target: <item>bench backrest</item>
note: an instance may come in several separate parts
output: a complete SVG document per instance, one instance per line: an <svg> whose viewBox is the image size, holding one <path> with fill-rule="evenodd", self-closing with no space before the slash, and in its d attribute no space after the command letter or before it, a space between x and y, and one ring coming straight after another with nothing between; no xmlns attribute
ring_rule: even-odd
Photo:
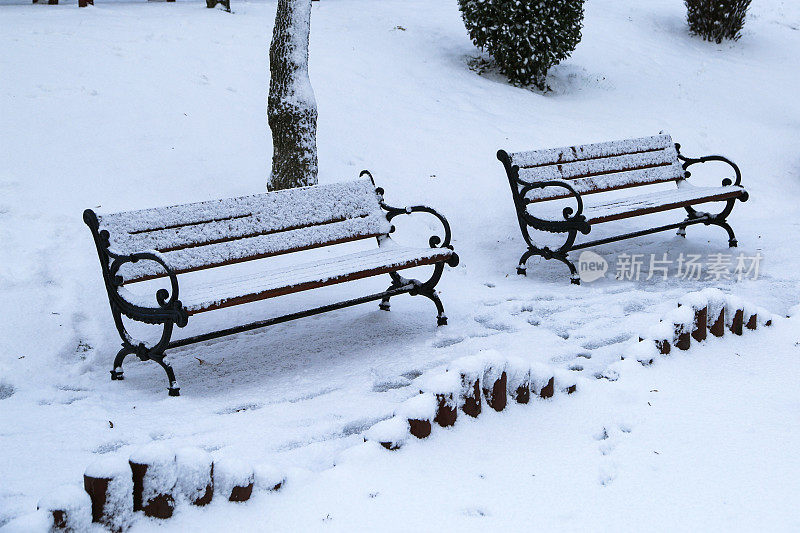
<svg viewBox="0 0 800 533"><path fill-rule="evenodd" d="M111 251L120 254L157 250L164 255L168 264L178 273L194 271L303 250L380 236L388 233L391 228L379 204L379 199L372 179L364 178L355 181L313 186L203 202L102 215L98 215L99 229L108 231ZM126 283L165 276L163 268L150 260L126 265L120 272Z"/></svg>
<svg viewBox="0 0 800 533"><path fill-rule="evenodd" d="M514 153L510 154L511 164L519 167L518 185L523 186L532 182L555 180L566 181L581 195L684 179L685 173L670 135L663 134L656 136L568 147ZM559 186L532 190L525 195L529 203L569 197L568 192Z"/></svg>

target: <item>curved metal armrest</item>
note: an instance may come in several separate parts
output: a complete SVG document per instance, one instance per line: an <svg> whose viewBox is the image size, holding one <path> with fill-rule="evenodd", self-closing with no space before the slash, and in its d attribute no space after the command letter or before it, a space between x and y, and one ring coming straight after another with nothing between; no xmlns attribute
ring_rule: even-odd
<svg viewBox="0 0 800 533"><path fill-rule="evenodd" d="M83 214L83 219L92 232L100 260L107 292L113 309L115 305L124 315L149 323L158 323L173 322L180 327L185 326L188 321L188 314L183 308L182 304L178 298L179 292L177 276L173 269L168 265L163 255L156 251L145 251L129 254L124 254L113 250L110 245L110 234L106 229L100 230L98 216L90 209L86 209ZM156 298L159 308L146 307L130 301L120 294L120 289L124 283L123 277L118 274L119 269L126 263L134 263L141 260L148 260L157 262L165 271L170 280L171 290L159 289L156 293Z"/></svg>
<svg viewBox="0 0 800 533"><path fill-rule="evenodd" d="M423 205L402 207L403 208L390 206L381 200L380 203L381 208L387 211L386 217L389 222L398 215L411 214L417 212L422 212L430 214L437 218L442 224L444 231L444 239L435 235L430 237L429 244L432 248L438 247L453 250L453 246L450 244L451 238L451 229L449 223L442 215L432 208ZM381 196L383 192L381 188L376 189Z"/></svg>
<svg viewBox="0 0 800 533"><path fill-rule="evenodd" d="M137 252L130 254L120 254L109 248L106 251L112 260L109 270L112 285L118 289L123 285L123 277L117 274L119 270L125 263L135 263L141 260L147 260L156 262L164 269L170 281L170 290L162 288L157 290L155 297L160 309L146 308L127 300L116 290L112 292L122 301L117 303L123 305L124 309L131 313L138 315L151 315L154 320L158 320L165 311L168 318L172 319L179 327L183 327L188 321L188 315L179 299L179 286L176 273L167 263L164 257L156 251Z"/></svg>
<svg viewBox="0 0 800 533"><path fill-rule="evenodd" d="M450 250L454 250L451 241L452 234L450 224L444 216L431 207L422 205L399 207L390 206L383 201L384 189L378 186L375 190L379 198L379 204L382 209L386 211L386 219L391 222L396 216L421 212L430 214L437 218L442 225L444 234L444 238L434 235L429 238L429 244L431 248L445 248ZM452 254L451 260L447 263L455 267L458 263L458 255ZM360 176L368 175L372 179L371 174L366 169L360 173ZM395 231L393 225L391 231Z"/></svg>
<svg viewBox="0 0 800 533"><path fill-rule="evenodd" d="M679 160L683 161L682 167L685 170L692 165L702 163L714 161L726 163L731 166L735 173L736 179L732 182L730 178L726 178L722 181L723 186L732 185L741 186L741 171L737 165L726 157L718 155L711 155L699 158L688 158L678 153ZM687 172L687 178L691 174Z"/></svg>
<svg viewBox="0 0 800 533"><path fill-rule="evenodd" d="M141 260L149 260L158 263L165 271L170 280L171 288L171 292L164 289L159 289L156 294L156 299L161 307L165 307L169 306L177 300L179 290L177 276L173 269L168 265L165 259L161 254L154 250L129 254L120 254L109 248L107 252L112 261L110 267L110 272L114 286L120 286L124 283L122 277L117 274L119 270L125 263L136 263Z"/></svg>
<svg viewBox="0 0 800 533"><path fill-rule="evenodd" d="M552 186L565 188L576 201L577 205L577 209L574 213L575 217L581 215L583 210L583 203L580 194L569 184L563 181L553 180L548 181L530 182L520 181L521 187L519 191L520 197L526 205L533 203L525 199L526 194L532 190L537 189L541 189ZM573 214L573 209L570 207L565 207L563 211L563 215L565 219L569 219Z"/></svg>
<svg viewBox="0 0 800 533"><path fill-rule="evenodd" d="M581 196L571 185L566 182L555 180L535 182L519 182L522 186L519 190L519 198L523 204L520 208L520 216L528 225L548 231L562 232L574 229L584 234L590 233L590 226L583 215L583 204ZM526 206L533 203L525 198L528 192L535 189L540 189L551 186L565 188L577 203L576 211L568 206L563 209L562 213L564 220L546 220L534 216L527 211Z"/></svg>

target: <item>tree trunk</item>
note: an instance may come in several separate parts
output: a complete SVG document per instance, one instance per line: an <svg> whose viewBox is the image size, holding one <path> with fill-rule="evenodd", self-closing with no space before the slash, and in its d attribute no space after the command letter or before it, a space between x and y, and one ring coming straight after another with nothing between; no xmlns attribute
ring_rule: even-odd
<svg viewBox="0 0 800 533"><path fill-rule="evenodd" d="M274 149L271 174L267 184L268 190L276 190L317 184L316 122L317 118L316 104L308 73L308 49L310 28L311 0L278 0L274 32L270 48L270 70L271 76L268 100L268 119L272 132Z"/></svg>

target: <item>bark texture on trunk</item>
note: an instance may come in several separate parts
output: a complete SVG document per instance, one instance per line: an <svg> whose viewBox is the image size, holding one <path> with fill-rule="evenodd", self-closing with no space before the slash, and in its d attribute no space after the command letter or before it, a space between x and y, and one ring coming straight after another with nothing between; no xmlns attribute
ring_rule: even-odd
<svg viewBox="0 0 800 533"><path fill-rule="evenodd" d="M270 50L270 86L268 100L268 120L271 128L274 148L271 174L267 184L268 190L276 190L317 184L316 124L317 118L316 104L308 73L308 49L310 29L311 0L278 0L275 25Z"/></svg>

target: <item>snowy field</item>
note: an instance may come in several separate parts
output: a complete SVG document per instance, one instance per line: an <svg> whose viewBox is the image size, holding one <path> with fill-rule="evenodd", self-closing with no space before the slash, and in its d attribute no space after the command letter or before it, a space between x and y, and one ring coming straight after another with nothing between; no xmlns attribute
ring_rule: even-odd
<svg viewBox="0 0 800 533"><path fill-rule="evenodd" d="M126 360L126 381L110 382L108 373L118 346L90 234L80 217L84 208L117 211L263 192L272 154L266 116L267 54L275 10L274 2L233 2L234 15L205 8L203 3L97 3L95 7L0 5L0 380L0 525L31 510L54 485L80 482L84 467L101 454L125 455L151 440L203 447L217 455L272 463L289 473L285 489L238 505L216 502L204 509L179 508L175 518L158 526L167 530L466 530L538 527L599 530L799 530L800 413L800 317L778 320L772 329L712 342L645 367L618 358L626 342L653 324L687 292L713 285L786 317L800 301L800 256L795 245L800 225L800 4L791 0L754 0L741 41L715 45L687 35L684 4L678 0L587 0L583 39L571 58L553 70L548 95L510 86L492 72L480 75L468 67L479 54L467 37L455 1L325 0L313 4L310 71L318 102L320 183L348 180L369 168L390 204L427 203L448 217L461 261L438 285L451 325L438 329L429 300L399 296L387 314L370 304L177 350L169 358L181 383L181 398L167 398L164 372L155 364ZM690 157L720 152L739 164L751 200L736 207L730 219L744 254L764 256L758 280L613 280L613 273L591 284L571 287L563 264L530 262L527 279L514 274L523 247L504 170L494 156L498 147L513 151L650 135L668 131ZM581 379L578 393L464 422L393 453L363 443L362 433L416 392L414 377L490 347L508 355L575 372ZM200 315L179 333L183 336L384 289L389 279L375 279ZM729 253L721 228L692 226L686 240L664 233L596 248L609 262L621 254ZM595 239L627 227L675 221L676 212L593 228ZM398 238L425 244L434 226L398 224ZM696 172L695 178L716 186L723 174ZM153 530L155 522L141 518L133 530ZM608 370L620 375L617 381L594 378Z"/></svg>

